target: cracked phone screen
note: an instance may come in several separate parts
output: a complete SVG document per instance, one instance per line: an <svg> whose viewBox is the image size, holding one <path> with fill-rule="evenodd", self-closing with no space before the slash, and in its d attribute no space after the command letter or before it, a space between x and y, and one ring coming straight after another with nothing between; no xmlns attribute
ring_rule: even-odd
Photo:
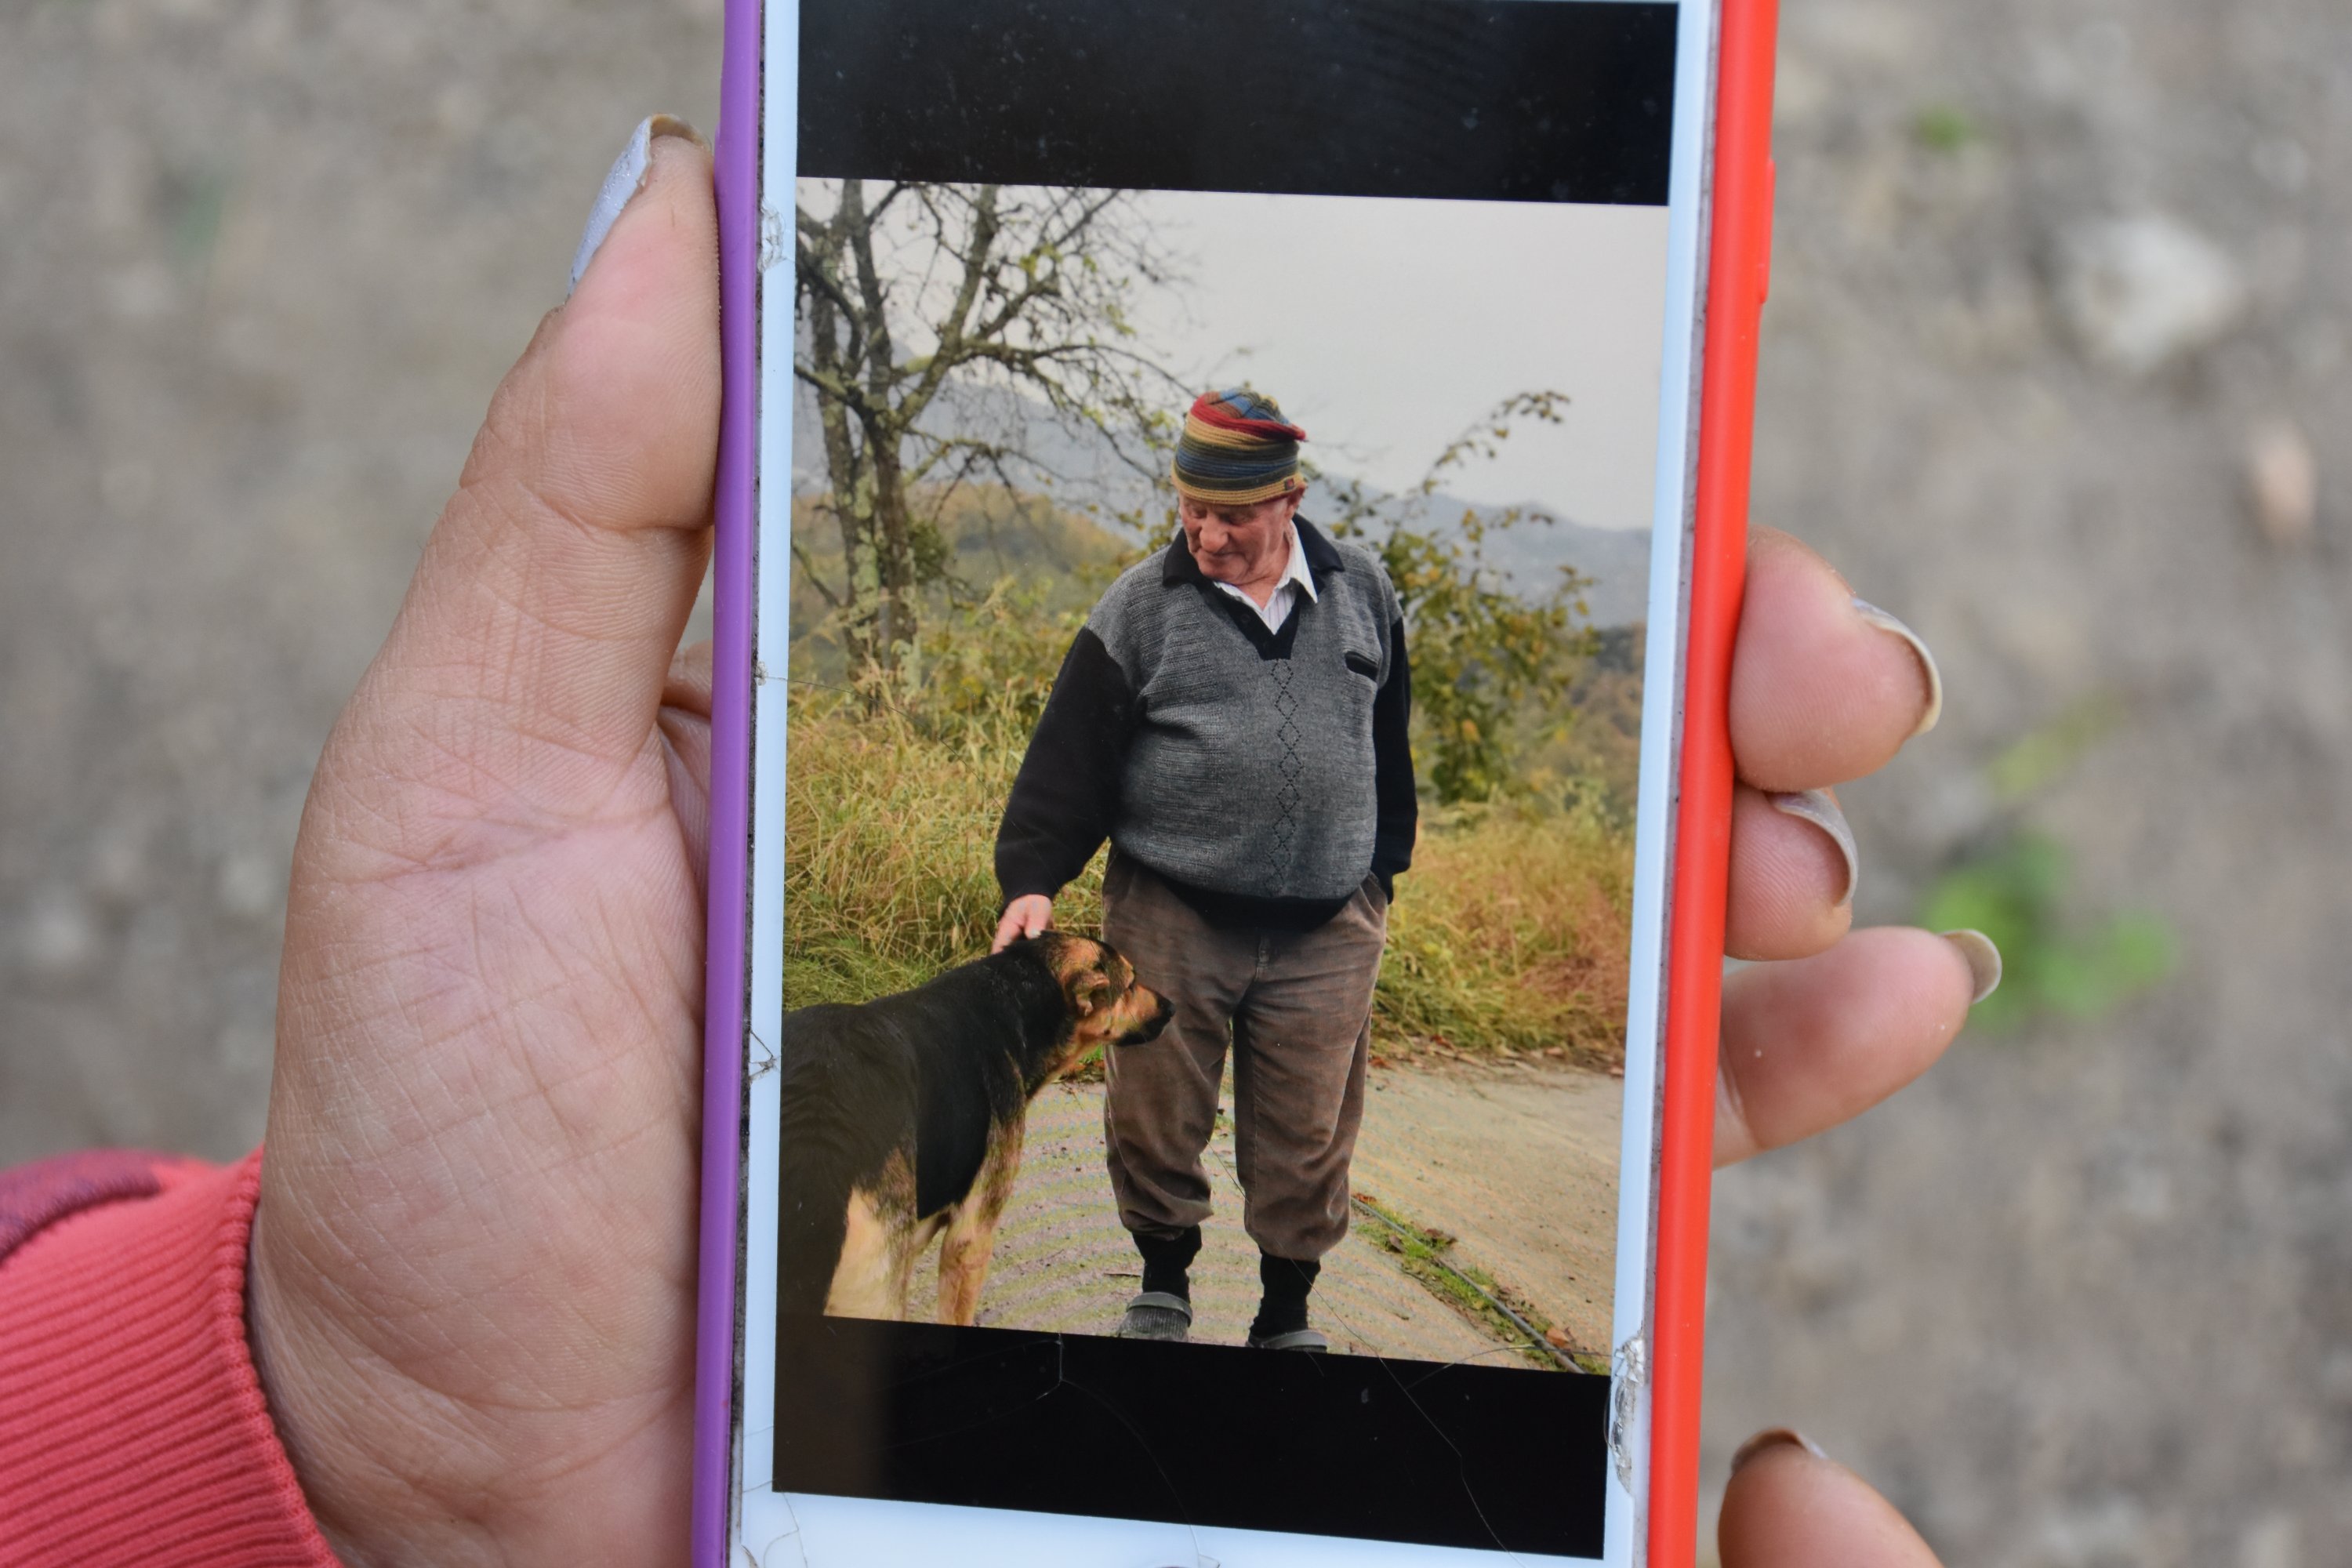
<svg viewBox="0 0 2352 1568"><path fill-rule="evenodd" d="M754 979L744 1326L743 1561L847 1563L879 1542L951 1539L968 1563L1056 1518L1158 1526L1171 1562L1319 1562L1304 1542L1403 1542L1436 1562L1623 1560L1635 1517L1627 1433L1639 1419L1665 789L1675 636L1692 282L1673 269L1680 9L1617 0L1311 0L1298 6L1097 0L804 0L770 7L768 62L796 60L788 142L773 116L762 207L761 792L782 794L754 868L781 891Z"/></svg>

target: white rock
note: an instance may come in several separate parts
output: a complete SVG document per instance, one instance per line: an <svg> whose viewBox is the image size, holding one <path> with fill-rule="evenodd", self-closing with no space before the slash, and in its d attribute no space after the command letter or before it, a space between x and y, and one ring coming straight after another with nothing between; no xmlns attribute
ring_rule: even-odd
<svg viewBox="0 0 2352 1568"><path fill-rule="evenodd" d="M2084 221L2063 235L2059 253L2058 305L2084 353L2095 362L2131 374L2144 374L2179 356L2216 341L2233 325L2245 308L2248 291L2241 268L2220 246L2177 218L2158 212Z"/></svg>

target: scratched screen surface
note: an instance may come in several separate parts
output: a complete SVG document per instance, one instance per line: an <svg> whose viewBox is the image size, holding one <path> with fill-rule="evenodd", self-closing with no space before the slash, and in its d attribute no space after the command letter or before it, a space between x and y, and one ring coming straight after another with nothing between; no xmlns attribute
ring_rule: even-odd
<svg viewBox="0 0 2352 1568"><path fill-rule="evenodd" d="M1660 487L1677 14L1674 5L1557 3L1189 7L1181 28L1159 6L836 2L802 5L792 261L767 273L762 310L793 310L789 428L789 506L765 502L762 562L789 559L789 632L761 626L762 668L785 689L777 1021L754 1055L779 1086L773 1260L772 1489L776 1493L1133 1519L1572 1560L1601 1557L1609 1503L1611 1371L1629 1216L1620 1211L1630 1032L1645 1084L1636 905L1663 740L1645 698L1655 541L1679 542L1679 492ZM1236 601L1181 521L1171 471L1248 488L1218 462L1255 435L1186 417L1200 393L1304 432L1289 607ZM1197 1221L1183 1342L1127 1335L1153 1242ZM1314 1259L1305 1316L1325 1352L1255 1347L1266 1264ZM1000 914L1044 866L1056 937L991 958ZM1361 856L1370 813L1371 877L1335 897L1320 860Z"/></svg>

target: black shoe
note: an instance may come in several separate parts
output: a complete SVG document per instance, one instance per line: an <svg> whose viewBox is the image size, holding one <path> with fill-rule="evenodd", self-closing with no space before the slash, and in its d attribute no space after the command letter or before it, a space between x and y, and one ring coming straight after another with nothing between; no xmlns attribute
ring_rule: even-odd
<svg viewBox="0 0 2352 1568"><path fill-rule="evenodd" d="M1320 1270L1320 1261L1287 1259L1260 1253L1261 1302L1249 1331L1247 1344L1258 1348L1328 1351L1327 1337L1308 1326L1307 1299Z"/></svg>

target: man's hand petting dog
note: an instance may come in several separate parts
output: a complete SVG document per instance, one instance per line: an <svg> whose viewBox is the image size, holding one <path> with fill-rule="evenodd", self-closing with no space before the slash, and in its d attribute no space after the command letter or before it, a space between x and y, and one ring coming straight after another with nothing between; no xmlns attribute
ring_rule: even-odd
<svg viewBox="0 0 2352 1568"><path fill-rule="evenodd" d="M264 1188L251 1256L248 1331L272 1414L328 1539L349 1565L683 1562L689 1492L709 691L708 651L675 652L706 564L720 394L717 247L709 153L697 140L667 133L572 300L549 316L500 390L388 638L329 740L303 819L289 902ZM1853 864L1828 787L1880 767L1922 724L1933 689L1921 658L1793 539L1758 534L1737 657L1731 725L1743 778L1732 841L1730 946L1759 963L1727 986L1722 1161L1803 1137L1861 1112L1922 1071L1958 1030L1979 983L1967 952L1925 931L1848 931ZM1926 1549L1858 1479L1784 1442L1745 1464L1728 1493L1722 1533L1727 1568L1928 1563Z"/></svg>
<svg viewBox="0 0 2352 1568"><path fill-rule="evenodd" d="M1034 938L1051 927L1052 920L1052 900L1044 894L1024 894L1008 901L992 939L992 952L1001 952L1013 942L1024 937Z"/></svg>

